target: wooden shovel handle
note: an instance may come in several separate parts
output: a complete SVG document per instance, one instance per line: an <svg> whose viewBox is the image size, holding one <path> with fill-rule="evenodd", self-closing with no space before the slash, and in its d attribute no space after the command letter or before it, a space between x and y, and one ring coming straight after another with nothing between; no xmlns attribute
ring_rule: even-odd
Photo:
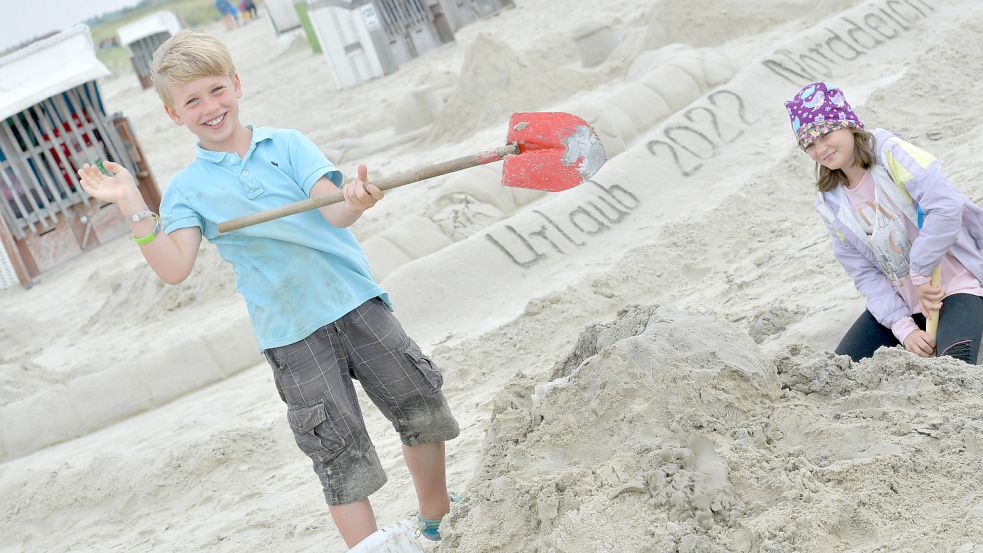
<svg viewBox="0 0 983 553"><path fill-rule="evenodd" d="M384 191L415 182L480 165L500 160L509 155L519 154L518 144L509 144L502 147L421 168L416 170L371 182L365 184L372 184ZM335 189L326 195L315 197L274 208L254 213L223 222L218 225L219 232L229 232L253 225L305 211L345 201L341 189Z"/></svg>
<svg viewBox="0 0 983 553"><path fill-rule="evenodd" d="M939 310L929 310L929 317L926 323L926 333L933 338L936 337L939 320ZM941 281L941 264L935 268L930 281L930 285L935 288L939 288Z"/></svg>

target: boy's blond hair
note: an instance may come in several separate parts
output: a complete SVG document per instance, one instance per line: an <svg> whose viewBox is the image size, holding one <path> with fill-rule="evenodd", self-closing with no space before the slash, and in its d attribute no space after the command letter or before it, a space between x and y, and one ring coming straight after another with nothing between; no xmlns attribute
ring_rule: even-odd
<svg viewBox="0 0 983 553"><path fill-rule="evenodd" d="M185 29L178 32L159 46L154 53L151 65L151 75L155 90L163 102L167 105L173 107L169 88L171 84L183 85L203 77L223 76L234 77L236 71L230 53L224 44L213 36Z"/></svg>

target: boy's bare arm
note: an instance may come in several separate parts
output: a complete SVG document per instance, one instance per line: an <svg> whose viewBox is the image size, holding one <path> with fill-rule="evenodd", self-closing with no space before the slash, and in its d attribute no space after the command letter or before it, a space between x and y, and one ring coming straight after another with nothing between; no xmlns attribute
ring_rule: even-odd
<svg viewBox="0 0 983 553"><path fill-rule="evenodd" d="M158 223L153 217L147 217L135 222L129 219L131 215L148 210L132 176L123 166L107 161L104 166L115 175L111 176L105 175L94 166L86 164L78 171L81 185L86 192L99 200L116 203L127 219L134 236L143 237L153 234ZM170 284L177 284L183 281L190 273L197 255L201 239L200 229L193 227L176 230L169 234L161 233L147 243L139 246L142 254L155 273L164 281Z"/></svg>
<svg viewBox="0 0 983 553"><path fill-rule="evenodd" d="M371 184L367 184L367 169L365 165L358 165L358 179L347 183L341 188L346 201L319 208L323 216L333 227L342 228L352 225L361 215L365 210L373 206L383 197L384 193L381 189ZM321 177L311 189L311 198L325 195L337 188L327 177Z"/></svg>
<svg viewBox="0 0 983 553"><path fill-rule="evenodd" d="M176 230L169 234L161 233L158 237L148 244L140 246L141 253L154 271L162 280L169 284L178 284L187 278L190 274L198 252L201 240L201 233L199 227L189 227ZM140 236L136 231L135 235Z"/></svg>

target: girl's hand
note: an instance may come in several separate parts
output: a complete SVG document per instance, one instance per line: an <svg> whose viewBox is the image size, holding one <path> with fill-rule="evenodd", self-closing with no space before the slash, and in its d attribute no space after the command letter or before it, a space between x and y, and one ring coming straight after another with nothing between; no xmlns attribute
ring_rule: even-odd
<svg viewBox="0 0 983 553"><path fill-rule="evenodd" d="M97 166L86 163L77 171L83 189L90 195L101 201L118 203L123 199L139 194L135 181L131 173L121 165L107 161L103 163L106 169L114 174L110 176L103 174Z"/></svg>
<svg viewBox="0 0 983 553"><path fill-rule="evenodd" d="M929 317L929 310L940 310L942 307L942 299L945 295L943 289L936 287L932 287L930 282L916 287L920 309L922 314L926 317Z"/></svg>
<svg viewBox="0 0 983 553"><path fill-rule="evenodd" d="M367 169L366 165L360 164L358 167L358 178L346 184L342 189L345 200L345 205L349 212L360 213L373 206L383 197L384 192L374 185L368 184Z"/></svg>
<svg viewBox="0 0 983 553"><path fill-rule="evenodd" d="M928 335L925 331L919 330L913 330L906 338L904 342L904 346L907 351L914 353L921 357L931 357L935 349L936 344L935 339Z"/></svg>

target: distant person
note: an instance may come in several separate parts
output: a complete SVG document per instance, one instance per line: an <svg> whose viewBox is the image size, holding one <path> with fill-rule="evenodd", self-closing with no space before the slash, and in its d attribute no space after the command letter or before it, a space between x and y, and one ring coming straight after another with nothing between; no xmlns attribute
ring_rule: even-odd
<svg viewBox="0 0 983 553"><path fill-rule="evenodd" d="M225 24L227 30L231 31L239 25L237 8L233 4L231 0L215 0L215 4L216 8L219 12L220 16Z"/></svg>
<svg viewBox="0 0 983 553"><path fill-rule="evenodd" d="M836 353L850 356L855 361L871 356L879 347L901 345L918 356L948 355L973 364L978 360L983 321L983 211L950 184L937 158L883 129L866 130L840 91L825 82L813 82L805 87L785 104L799 145L817 163L817 208L831 235L833 252L867 302L867 308L838 344ZM926 332L926 316L938 309L938 331L935 339ZM933 287L930 276L941 265L941 284Z"/></svg>
<svg viewBox="0 0 983 553"><path fill-rule="evenodd" d="M240 3L240 10L243 14L245 19L254 20L258 18L258 10L255 4L252 0L242 0Z"/></svg>
<svg viewBox="0 0 983 553"><path fill-rule="evenodd" d="M234 267L237 289L246 302L255 335L271 367L273 379L298 446L312 461L332 517L349 548L377 530L369 499L387 480L365 426L353 383L355 379L401 437L403 455L419 498L419 526L423 537L439 539L438 525L450 508L445 479L445 443L460 432L442 393L443 376L393 316L388 296L372 277L364 252L348 227L383 197L383 191L367 182L367 168L359 164L357 178L344 185L341 173L307 137L295 130L244 126L240 121L241 82L226 46L212 36L183 29L156 49L151 68L154 85L170 118L198 137L195 160L172 178L163 196L160 216L149 212L131 174L117 163L104 164L116 175L109 177L87 163L79 171L83 188L95 198L116 204L126 216L144 258L160 278L175 285L189 277L203 236L216 245L221 256ZM339 190L346 201L220 235L218 222Z"/></svg>

